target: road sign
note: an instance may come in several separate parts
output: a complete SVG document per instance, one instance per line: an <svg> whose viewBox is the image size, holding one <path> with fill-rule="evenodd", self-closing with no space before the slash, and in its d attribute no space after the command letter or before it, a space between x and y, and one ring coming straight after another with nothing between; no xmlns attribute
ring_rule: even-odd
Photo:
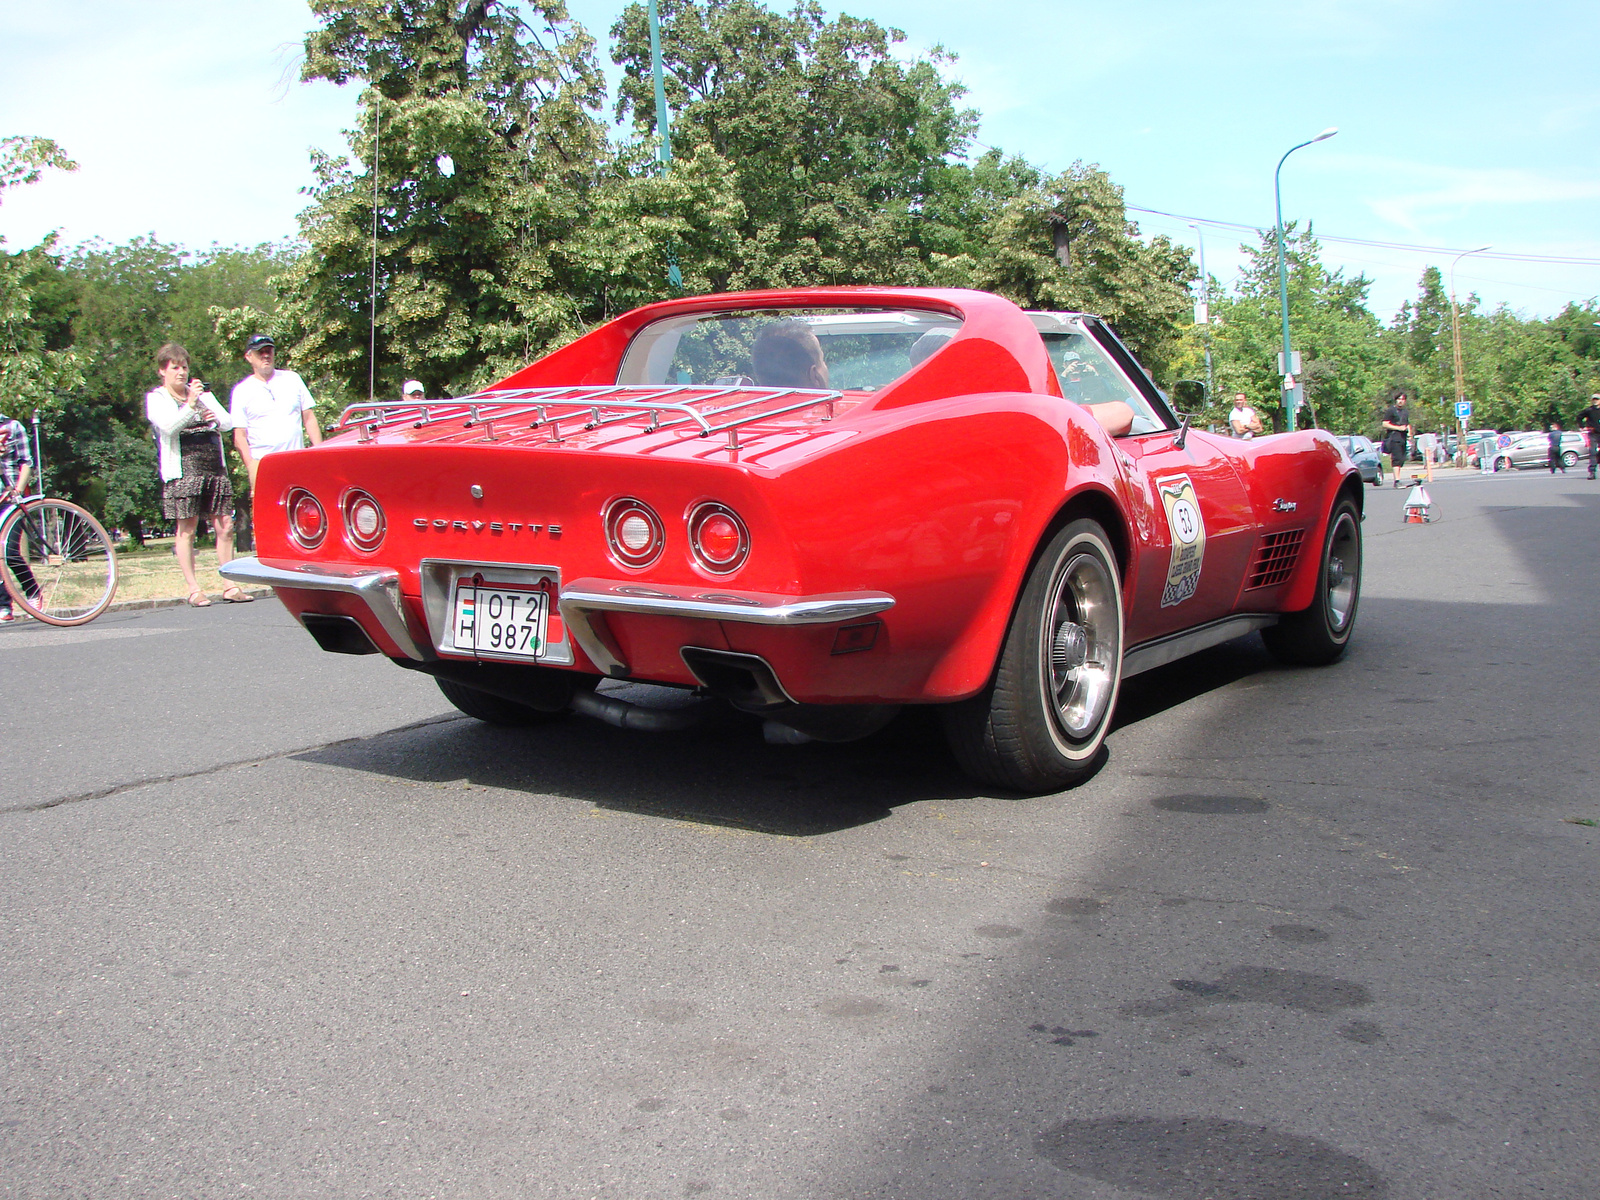
<svg viewBox="0 0 1600 1200"><path fill-rule="evenodd" d="M1473 409L1472 402L1463 400L1456 403L1455 408L1455 414L1458 420L1464 421L1471 418Z"/></svg>

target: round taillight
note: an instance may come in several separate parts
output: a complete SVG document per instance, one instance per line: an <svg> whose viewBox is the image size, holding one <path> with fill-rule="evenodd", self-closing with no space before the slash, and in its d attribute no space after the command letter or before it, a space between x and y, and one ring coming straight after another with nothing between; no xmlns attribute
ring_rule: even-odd
<svg viewBox="0 0 1600 1200"><path fill-rule="evenodd" d="M633 554L641 554L647 552L653 539L653 531L648 520L638 513L631 513L620 522L618 529L618 538L627 551Z"/></svg>
<svg viewBox="0 0 1600 1200"><path fill-rule="evenodd" d="M665 545L664 526L657 514L647 505L633 498L619 498L608 505L605 512L604 523L608 544L613 557L624 566L641 568L651 565L660 555Z"/></svg>
<svg viewBox="0 0 1600 1200"><path fill-rule="evenodd" d="M294 540L305 549L313 549L320 545L327 533L327 522L325 513L321 505L313 495L303 489L295 489L289 495L287 502L290 533Z"/></svg>
<svg viewBox="0 0 1600 1200"><path fill-rule="evenodd" d="M345 496L343 503L344 517L348 539L355 548L366 551L374 550L381 544L386 530L386 522L380 505L370 494L358 489L351 489Z"/></svg>
<svg viewBox="0 0 1600 1200"><path fill-rule="evenodd" d="M730 509L715 503L703 503L692 509L688 521L690 547L699 565L715 574L728 574L738 569L748 556L750 541L747 529L741 519Z"/></svg>

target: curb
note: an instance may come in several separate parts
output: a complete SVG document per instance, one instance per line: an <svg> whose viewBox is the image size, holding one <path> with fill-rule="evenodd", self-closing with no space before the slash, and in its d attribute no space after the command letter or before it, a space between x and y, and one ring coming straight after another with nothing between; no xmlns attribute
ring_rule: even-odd
<svg viewBox="0 0 1600 1200"><path fill-rule="evenodd" d="M160 599L148 599L114 602L104 611L108 613L158 609L187 606L188 602L186 596ZM258 599L274 595L272 587L263 586L244 590L246 594ZM214 601L214 605L228 601Z"/></svg>

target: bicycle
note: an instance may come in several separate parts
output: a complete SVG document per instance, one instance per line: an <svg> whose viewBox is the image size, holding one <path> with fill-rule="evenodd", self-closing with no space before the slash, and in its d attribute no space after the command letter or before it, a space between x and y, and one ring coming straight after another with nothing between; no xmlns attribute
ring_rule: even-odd
<svg viewBox="0 0 1600 1200"><path fill-rule="evenodd" d="M93 515L75 503L38 494L22 498L6 495L0 505L0 579L15 608L49 625L70 626L85 624L106 610L115 595L118 579L115 550L108 533Z"/></svg>

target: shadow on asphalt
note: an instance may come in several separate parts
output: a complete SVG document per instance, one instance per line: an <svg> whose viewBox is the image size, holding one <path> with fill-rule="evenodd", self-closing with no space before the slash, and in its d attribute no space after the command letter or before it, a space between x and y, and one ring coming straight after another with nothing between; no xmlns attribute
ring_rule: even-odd
<svg viewBox="0 0 1600 1200"><path fill-rule="evenodd" d="M946 745L935 708L910 708L881 733L851 744L765 745L757 721L733 714L692 732L657 734L621 730L576 716L529 729L501 728L463 719L337 744L293 756L298 760L426 783L462 781L534 796L556 795L588 801L601 808L796 837L819 836L884 819L900 805L1001 794L966 779ZM1113 730L1154 717L1195 697L1270 667L1273 663L1258 636L1253 635L1134 678L1124 686Z"/></svg>

